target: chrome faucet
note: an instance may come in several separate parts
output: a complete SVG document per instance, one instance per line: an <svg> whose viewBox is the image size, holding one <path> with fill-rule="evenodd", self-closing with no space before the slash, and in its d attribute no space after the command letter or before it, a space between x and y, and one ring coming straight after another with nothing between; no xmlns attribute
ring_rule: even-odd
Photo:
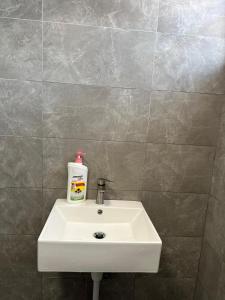
<svg viewBox="0 0 225 300"><path fill-rule="evenodd" d="M104 198L105 188L106 182L111 182L110 180L103 178L98 178L97 183L97 191L96 204L104 204Z"/></svg>

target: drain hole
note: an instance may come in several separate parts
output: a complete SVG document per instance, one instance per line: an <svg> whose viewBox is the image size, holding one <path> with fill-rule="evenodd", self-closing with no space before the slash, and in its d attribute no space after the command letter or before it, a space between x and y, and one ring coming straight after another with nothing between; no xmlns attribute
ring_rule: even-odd
<svg viewBox="0 0 225 300"><path fill-rule="evenodd" d="M96 232L92 235L97 239L103 239L105 237L105 233L101 232Z"/></svg>

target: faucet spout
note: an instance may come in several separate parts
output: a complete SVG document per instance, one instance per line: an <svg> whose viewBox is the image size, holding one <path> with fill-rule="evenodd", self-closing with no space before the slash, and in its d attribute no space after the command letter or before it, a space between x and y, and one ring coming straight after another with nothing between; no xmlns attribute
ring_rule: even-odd
<svg viewBox="0 0 225 300"><path fill-rule="evenodd" d="M98 178L97 183L97 191L96 204L102 204L100 205L104 204L104 197L105 189L106 181L110 182L112 181L102 178Z"/></svg>

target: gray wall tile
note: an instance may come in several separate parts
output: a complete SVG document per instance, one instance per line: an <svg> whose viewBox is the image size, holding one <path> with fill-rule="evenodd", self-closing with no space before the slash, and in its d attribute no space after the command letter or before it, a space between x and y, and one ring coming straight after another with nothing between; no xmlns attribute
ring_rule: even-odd
<svg viewBox="0 0 225 300"><path fill-rule="evenodd" d="M207 295L205 290L203 286L201 285L200 281L197 281L196 289L195 291L194 300L209 300L208 295Z"/></svg>
<svg viewBox="0 0 225 300"><path fill-rule="evenodd" d="M153 79L153 89L194 92L221 93L225 93L225 72L223 67L225 58L225 39L216 38L187 36L180 36L168 34L159 34L158 39L155 63L155 69Z"/></svg>
<svg viewBox="0 0 225 300"><path fill-rule="evenodd" d="M220 276L219 281L218 287L217 294L216 294L218 299L224 300L225 298L225 263L223 262L222 264Z"/></svg>
<svg viewBox="0 0 225 300"><path fill-rule="evenodd" d="M127 190L117 190L116 188L112 188L107 185L106 188L105 194L104 198L107 200L118 200L135 201L141 201L141 191ZM88 199L94 199L95 201L97 194L97 190L95 189L90 189L87 191L87 195Z"/></svg>
<svg viewBox="0 0 225 300"><path fill-rule="evenodd" d="M87 285L86 281L81 279L67 278L45 278L43 281L43 300L64 300L62 299L71 300L76 299L83 300L87 300L86 292L86 285Z"/></svg>
<svg viewBox="0 0 225 300"><path fill-rule="evenodd" d="M7 189L0 189L0 234L39 234L42 227L42 206L43 208L42 191L39 189L9 188Z"/></svg>
<svg viewBox="0 0 225 300"><path fill-rule="evenodd" d="M136 276L135 296L133 290L134 274L127 276L123 274L103 278L100 298L121 299L192 300L197 269L207 196L210 189L212 162L214 156L221 105L220 97L216 95L175 93L176 91L225 94L225 76L224 67L225 55L224 0L184 1L160 0L159 30L168 34L156 33L159 0L139 1L111 1L95 0L73 1L43 0L45 22L41 22L41 0L2 0L0 4L0 34L3 41L0 47L0 77L10 80L0 80L0 135L7 135L0 138L0 251L0 293L2 299L54 299L91 298L92 286L89 276L52 273L44 276L42 296L41 277L36 270L36 235L39 231L56 199L66 197L67 173L67 161L73 161L75 151L81 147L87 153L85 161L89 168L89 184L88 195L93 199L96 195L96 177L105 176L115 182L107 185L106 199L142 200L163 239L163 249L159 275ZM209 273L199 277L204 290L203 295L220 298L224 296L224 262L225 252L223 239L224 189L224 121L221 126L214 173L212 193L216 199L212 198L209 203L205 236L209 246L205 247L202 256L201 273ZM149 116L149 95L153 82L154 91L152 100L150 130L148 134ZM41 81L44 77L43 108L41 98L42 83L30 81ZM44 188L42 200L42 171L44 171ZM210 271L217 273L211 282ZM42 127L43 125L44 149L42 143ZM42 151L44 151L44 165L42 166ZM221 264L221 273L216 267ZM145 144L146 140L156 144ZM208 287L216 292L208 292ZM22 18L31 20L12 20ZM43 109L43 121L41 115Z"/></svg>
<svg viewBox="0 0 225 300"><path fill-rule="evenodd" d="M213 197L212 196L209 200L208 205L206 222L205 227L205 238L210 244L210 245L215 251L219 257L222 257L225 252L225 234L224 230L225 226L225 205L224 200L220 201Z"/></svg>
<svg viewBox="0 0 225 300"><path fill-rule="evenodd" d="M50 188L66 188L67 184L67 162L74 160L74 156L77 149L82 149L86 154L87 159L85 163L89 168L89 178L88 182L89 188L96 188L96 182L98 177L104 177L114 181L108 184L108 187L115 189L115 187L119 190L140 190L141 182L142 182L141 178L143 174L144 154L145 145L141 143L100 142L92 141L67 140L55 139L50 139L45 139L44 146L44 186Z"/></svg>
<svg viewBox="0 0 225 300"><path fill-rule="evenodd" d="M107 175L107 172L105 164L105 159L106 155L104 146L101 142L87 141L73 140L51 139L44 139L44 186L50 188L67 188L67 162L74 161L75 154L78 149L82 149L86 154L87 161L85 160L84 164L88 165L89 170L89 174L88 187L96 187L96 181L98 177L103 177Z"/></svg>
<svg viewBox="0 0 225 300"><path fill-rule="evenodd" d="M0 35L3 42L0 46L0 77L5 78L11 78L28 79L41 80L42 62L42 56L41 43L42 39L41 32L41 23L37 21L14 20L10 19L0 19Z"/></svg>
<svg viewBox="0 0 225 300"><path fill-rule="evenodd" d="M223 112L222 114L220 127L217 146L216 155L214 164L212 181L211 194L218 199L222 201L224 200L225 188L225 113ZM223 109L224 111L224 106Z"/></svg>
<svg viewBox="0 0 225 300"><path fill-rule="evenodd" d="M103 278L102 283L101 281L100 296L99 294L100 300L105 300L103 299L112 300L131 300L133 299L134 291L134 278L125 276L122 276L125 278L120 277L112 278Z"/></svg>
<svg viewBox="0 0 225 300"><path fill-rule="evenodd" d="M161 257L160 262L159 275L165 277L172 277L195 278L197 274L198 268L198 264L200 255L201 247L201 238L183 237L168 237L163 239L163 244Z"/></svg>
<svg viewBox="0 0 225 300"><path fill-rule="evenodd" d="M132 190L131 191L117 190L115 188L111 189L108 187L106 190L105 195L105 199L113 200L117 199L121 200L136 201L141 201L141 193L140 191L136 191Z"/></svg>
<svg viewBox="0 0 225 300"><path fill-rule="evenodd" d="M65 84L49 83L45 83L43 95L44 110L43 117L43 135L47 137L72 138L83 139L108 140L135 141L146 141L148 121L149 117L149 105L150 97L149 93L141 90L131 89L126 89L103 87L95 87L80 85Z"/></svg>
<svg viewBox="0 0 225 300"><path fill-rule="evenodd" d="M219 137L217 142L217 146L219 150L225 148L225 135L224 137L225 131L225 101L224 104L221 110L222 112L222 114L220 122Z"/></svg>
<svg viewBox="0 0 225 300"><path fill-rule="evenodd" d="M187 278L183 279L173 278L154 278L144 277L142 278L136 278L135 283L135 300L148 300L152 299L167 300L193 300L193 292L195 283L193 279L189 279Z"/></svg>
<svg viewBox="0 0 225 300"><path fill-rule="evenodd" d="M217 147L216 155L214 164L213 169L212 185L211 190L212 195L218 199L219 199L222 201L223 201L225 192L225 148L221 148Z"/></svg>
<svg viewBox="0 0 225 300"><path fill-rule="evenodd" d="M213 36L218 36L225 37L225 5L224 1L218 0L206 0L196 1L192 0L188 1L170 0L161 0L160 2L158 31L162 32L166 32L182 34L200 35Z"/></svg>
<svg viewBox="0 0 225 300"><path fill-rule="evenodd" d="M41 83L24 81L25 82L14 80L8 80L0 79L0 135L16 135L31 136L35 136L42 137L42 94L41 96L42 88Z"/></svg>
<svg viewBox="0 0 225 300"><path fill-rule="evenodd" d="M222 110L221 124L219 132L213 171L211 195L208 205L204 236L205 240L202 251L199 272L199 282L197 283L196 300L198 296L199 290L205 296L204 300L219 299L225 299L225 287L224 283L225 277L225 269L224 265L225 259L225 235L224 231L225 225L225 204L224 200L225 184L225 175L224 171L225 161L225 141L224 137L225 129L225 121L224 106Z"/></svg>
<svg viewBox="0 0 225 300"><path fill-rule="evenodd" d="M204 193L208 193L210 188L211 173L214 154L214 147L205 147L177 145L148 144L145 165L143 187L144 190L161 191L183 192Z"/></svg>
<svg viewBox="0 0 225 300"><path fill-rule="evenodd" d="M40 0L1 0L0 5L0 17L20 18L25 19L30 19L39 20L41 19L42 5L42 1Z"/></svg>
<svg viewBox="0 0 225 300"><path fill-rule="evenodd" d="M9 187L42 187L42 140L35 138L13 137L0 137L0 167L1 171L0 176L0 188Z"/></svg>
<svg viewBox="0 0 225 300"><path fill-rule="evenodd" d="M20 276L16 275L4 276L0 276L0 282L1 300L14 300L12 299L21 300L38 300L42 299L42 281L40 276L35 276L37 275L31 276L32 275L27 276L23 276L23 274L20 274Z"/></svg>
<svg viewBox="0 0 225 300"><path fill-rule="evenodd" d="M158 143L192 144L195 145L207 145L209 146L216 145L222 106L223 104L224 96L192 93L170 92L152 92L151 97L150 122L148 140L149 142Z"/></svg>
<svg viewBox="0 0 225 300"><path fill-rule="evenodd" d="M43 192L43 217L43 224L45 223L50 212L57 198L58 199L65 199L67 195L67 193L66 188L64 189L44 189Z"/></svg>
<svg viewBox="0 0 225 300"><path fill-rule="evenodd" d="M20 236L12 235L0 235L0 265L1 263L0 275L1 279L4 274L5 277L15 275L29 276L37 273L36 268L37 270L36 263L36 251L37 237L33 236L26 235L18 235Z"/></svg>
<svg viewBox="0 0 225 300"><path fill-rule="evenodd" d="M156 31L158 11L158 0L131 1L133 0L118 1L114 0L110 1L98 0L94 1L90 0L80 1L80 2L56 0L44 0L44 20L46 20L73 23L83 25L103 26L110 27L116 27L128 29L140 29L148 31Z"/></svg>
<svg viewBox="0 0 225 300"><path fill-rule="evenodd" d="M209 297L209 299L215 299L215 295L216 295L219 283L219 280L221 272L221 263L219 259L219 258L214 250L209 244L209 243L205 241L203 245L201 256L199 272L199 279L201 283Z"/></svg>
<svg viewBox="0 0 225 300"><path fill-rule="evenodd" d="M208 197L208 195L192 194L173 193L167 192L142 192L142 200L143 204L155 226L160 235L165 236L202 236L204 228L205 217Z"/></svg>
<svg viewBox="0 0 225 300"><path fill-rule="evenodd" d="M148 32L140 32L110 29L109 28L93 27L59 24L44 23L44 80L53 81L94 85L103 85L130 87L137 87L149 89L151 85L153 54L155 39L155 34Z"/></svg>

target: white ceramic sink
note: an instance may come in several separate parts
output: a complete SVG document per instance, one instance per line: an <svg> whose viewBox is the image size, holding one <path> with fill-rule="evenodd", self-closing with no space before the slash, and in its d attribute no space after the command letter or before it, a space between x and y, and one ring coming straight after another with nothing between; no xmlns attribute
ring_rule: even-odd
<svg viewBox="0 0 225 300"><path fill-rule="evenodd" d="M94 200L87 200L86 202L78 204L68 204L65 199L58 199L55 204L41 233L38 240L38 270L48 272L52 271L55 272L157 272L158 270L162 242L141 203L134 201L106 200L104 205L97 205ZM96 239L93 234L97 232L105 233L105 237L101 239ZM98 210L102 210L102 214L98 214Z"/></svg>

